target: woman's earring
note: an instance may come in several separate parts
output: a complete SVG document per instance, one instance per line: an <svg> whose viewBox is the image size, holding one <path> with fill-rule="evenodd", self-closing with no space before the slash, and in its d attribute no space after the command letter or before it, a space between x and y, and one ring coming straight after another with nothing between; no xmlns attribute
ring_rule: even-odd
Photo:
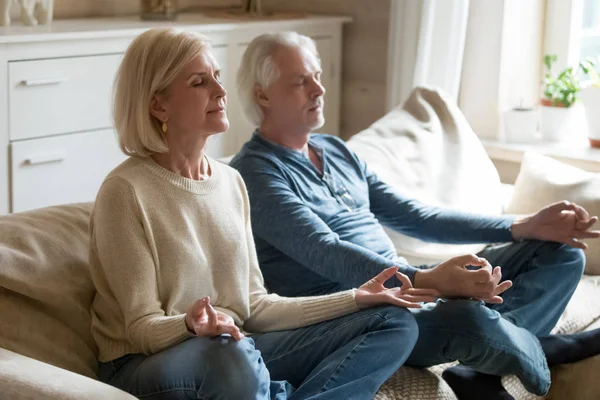
<svg viewBox="0 0 600 400"><path fill-rule="evenodd" d="M165 120L162 124L162 132L165 133L167 132L167 125Z"/></svg>

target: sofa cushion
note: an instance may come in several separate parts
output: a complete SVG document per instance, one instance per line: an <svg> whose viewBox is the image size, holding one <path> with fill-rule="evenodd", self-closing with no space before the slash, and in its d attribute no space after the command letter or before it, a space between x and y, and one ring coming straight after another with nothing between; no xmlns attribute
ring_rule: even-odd
<svg viewBox="0 0 600 400"><path fill-rule="evenodd" d="M580 362L558 366L552 369L552 386L546 398L548 400L562 400L566 399L581 400L597 400L600 396L600 382L597 377L600 369L600 356L596 356L587 359Z"/></svg>
<svg viewBox="0 0 600 400"><path fill-rule="evenodd" d="M522 214L533 213L548 204L563 200L568 200L576 203L587 209L590 214L600 216L600 174L588 172L546 156L532 152L528 152L524 155L520 171L516 180L513 195L506 209L507 213ZM585 273L590 274L600 274L600 239L585 240L589 246L586 252L586 264Z"/></svg>
<svg viewBox="0 0 600 400"><path fill-rule="evenodd" d="M347 145L384 181L410 196L429 204L486 214L500 214L503 209L503 189L497 172L480 141L453 100L442 91L418 86L403 104L388 113L365 130L352 137ZM447 245L424 242L387 229L388 234L396 246L399 255L404 256L413 265L442 261L454 256L481 250L484 245Z"/></svg>
<svg viewBox="0 0 600 400"><path fill-rule="evenodd" d="M568 305L556 325L552 331L553 334L563 334L577 332L583 330L600 319L600 303L598 300L600 297L600 276L584 275L570 300Z"/></svg>
<svg viewBox="0 0 600 400"><path fill-rule="evenodd" d="M89 240L88 227L92 204L74 204L47 208L0 217L0 306L2 321L0 328L0 347L7 349L56 366L94 378L97 367L96 355L97 350L90 332L90 307L94 294L94 287L89 274L88 259Z"/></svg>
<svg viewBox="0 0 600 400"><path fill-rule="evenodd" d="M397 371L381 386L373 400L457 400L456 396L448 384L431 370L422 368L415 368L404 366Z"/></svg>
<svg viewBox="0 0 600 400"><path fill-rule="evenodd" d="M134 397L123 391L95 380L74 373L0 348L0 385L1 391L0 398L14 400L35 400L39 399L50 400L136 400Z"/></svg>

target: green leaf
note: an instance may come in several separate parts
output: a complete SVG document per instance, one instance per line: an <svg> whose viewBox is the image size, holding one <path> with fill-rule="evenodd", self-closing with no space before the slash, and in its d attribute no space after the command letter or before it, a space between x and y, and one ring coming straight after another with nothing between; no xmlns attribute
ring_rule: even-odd
<svg viewBox="0 0 600 400"><path fill-rule="evenodd" d="M545 55L544 58L544 64L548 70L551 70L551 67L554 62L556 62L557 58L557 55L553 54L549 55Z"/></svg>

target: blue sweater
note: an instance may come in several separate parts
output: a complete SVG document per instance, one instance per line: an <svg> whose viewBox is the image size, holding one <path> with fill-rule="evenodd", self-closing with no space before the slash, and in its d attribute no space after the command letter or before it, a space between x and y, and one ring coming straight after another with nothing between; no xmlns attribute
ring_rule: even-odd
<svg viewBox="0 0 600 400"><path fill-rule="evenodd" d="M304 153L280 146L263 138L256 131L251 138L229 164L240 172L248 189L251 207L251 219L260 266L267 286L271 291L287 296L311 295L331 292L361 285L386 268L395 265L412 279L417 269L397 255L393 244L383 229L383 224L402 233L422 240L443 243L488 243L512 241L510 229L513 217L476 215L427 205L410 198L378 179L356 155L347 148L343 141L333 136L314 134L310 136L309 145L320 156L323 166L322 175Z"/></svg>

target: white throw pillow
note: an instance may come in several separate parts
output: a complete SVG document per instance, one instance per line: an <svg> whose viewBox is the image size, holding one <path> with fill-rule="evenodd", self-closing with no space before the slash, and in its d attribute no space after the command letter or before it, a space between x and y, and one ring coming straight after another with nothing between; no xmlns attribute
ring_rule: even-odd
<svg viewBox="0 0 600 400"><path fill-rule="evenodd" d="M574 202L582 206L592 215L600 215L600 174L588 172L540 154L529 152L524 155L519 174L516 181L513 195L505 212L513 214L528 214L536 211L550 203L565 200ZM589 246L586 252L587 261L585 270L587 274L600 274L600 239L585 240Z"/></svg>
<svg viewBox="0 0 600 400"><path fill-rule="evenodd" d="M347 144L382 180L409 196L428 204L484 214L501 214L504 206L504 191L497 172L479 139L454 101L446 94L437 89L417 87L401 106L397 107L365 130L352 137ZM405 257L413 265L437 262L459 255L479 252L486 245L453 245L429 243L386 229L396 248L399 255Z"/></svg>

